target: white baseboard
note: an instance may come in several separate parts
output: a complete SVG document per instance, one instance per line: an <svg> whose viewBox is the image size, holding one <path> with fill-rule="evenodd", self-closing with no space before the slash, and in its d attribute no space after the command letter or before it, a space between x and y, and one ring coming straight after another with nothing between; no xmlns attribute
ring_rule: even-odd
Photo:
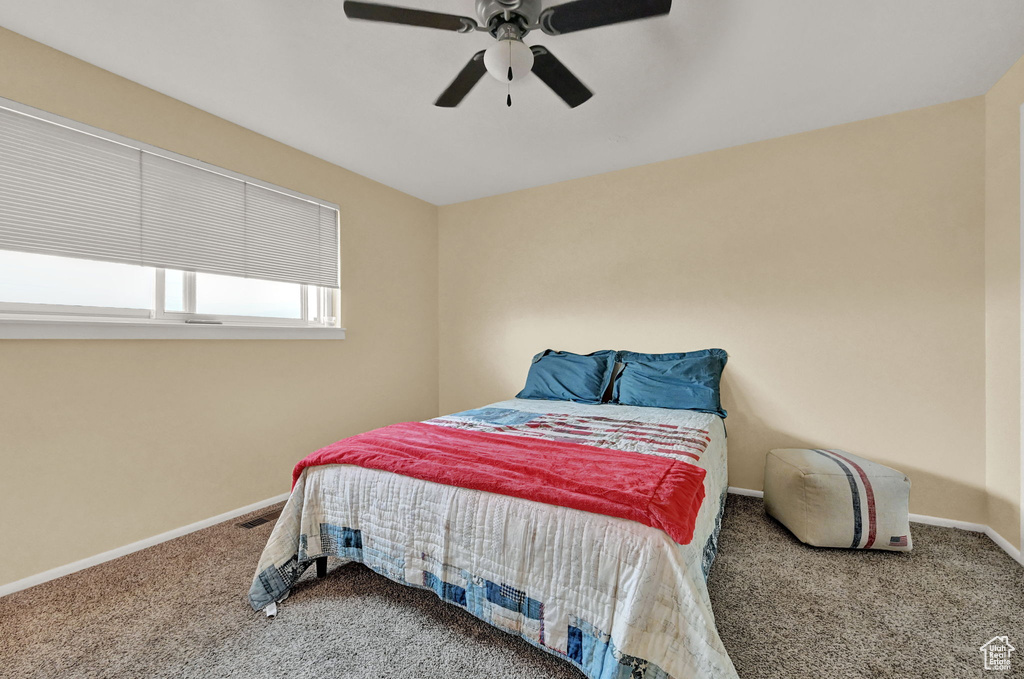
<svg viewBox="0 0 1024 679"><path fill-rule="evenodd" d="M985 527L984 533L991 539L1016 561L1024 567L1024 556L1021 551L1016 548L1005 538L990 527Z"/></svg>
<svg viewBox="0 0 1024 679"><path fill-rule="evenodd" d="M990 527L985 525L944 518L918 514L910 514L908 519L912 522L984 533L1019 564L1024 565L1024 557L1021 552L1002 536ZM727 492L738 495L763 498L763 491L740 488L730 486Z"/></svg>
<svg viewBox="0 0 1024 679"><path fill-rule="evenodd" d="M910 521L913 522L942 527L956 528L962 530L985 533L988 529L986 525L939 517L911 513L909 516Z"/></svg>
<svg viewBox="0 0 1024 679"><path fill-rule="evenodd" d="M214 525L289 499L289 492L265 500L175 529L117 548L61 566L0 586L0 597L38 585L43 583L120 557Z"/></svg>

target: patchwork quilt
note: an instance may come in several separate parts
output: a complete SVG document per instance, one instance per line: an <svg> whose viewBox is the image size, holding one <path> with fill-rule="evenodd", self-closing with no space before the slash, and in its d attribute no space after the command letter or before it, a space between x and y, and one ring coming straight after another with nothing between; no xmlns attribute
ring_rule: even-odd
<svg viewBox="0 0 1024 679"><path fill-rule="evenodd" d="M737 678L715 627L705 580L715 555L727 484L725 435L722 421L715 415L677 410L516 399L427 421L435 426L575 443L685 460L704 469L705 498L697 516L693 539L686 545L677 544L664 531L632 521L509 496L450 486L351 465L315 466L303 470L261 557L249 596L256 611L284 598L295 581L317 557L328 556L358 562L399 583L427 589L485 621L575 665L590 679Z"/></svg>

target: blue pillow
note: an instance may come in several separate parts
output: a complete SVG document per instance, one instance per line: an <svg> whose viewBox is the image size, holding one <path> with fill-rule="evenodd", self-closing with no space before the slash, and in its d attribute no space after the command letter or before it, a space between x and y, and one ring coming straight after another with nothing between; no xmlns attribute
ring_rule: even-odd
<svg viewBox="0 0 1024 679"><path fill-rule="evenodd" d="M668 354L644 354L624 351L618 353L617 359L624 366L613 387L612 402L617 404L691 410L713 413L725 418L728 413L721 407L720 392L720 379L729 355L723 350L718 348L691 352Z"/></svg>
<svg viewBox="0 0 1024 679"><path fill-rule="evenodd" d="M534 356L528 375L525 387L516 397L524 399L563 400L594 404L600 404L610 382L616 361L616 352L608 350L595 352L584 356L567 352L548 350Z"/></svg>

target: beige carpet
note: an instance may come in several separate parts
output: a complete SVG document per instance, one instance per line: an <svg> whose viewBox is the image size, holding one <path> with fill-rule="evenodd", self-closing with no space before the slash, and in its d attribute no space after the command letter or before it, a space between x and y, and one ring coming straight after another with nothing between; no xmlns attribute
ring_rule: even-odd
<svg viewBox="0 0 1024 679"><path fill-rule="evenodd" d="M234 525L244 517L40 586L0 599L0 677L98 677L236 677L476 679L550 678L580 679L577 670L513 637L494 630L428 592L396 585L358 565L332 566L328 577L317 582L311 568L273 622L253 613L244 600L256 562L271 525L244 531ZM720 632L742 678L983 677L980 645L993 636L1007 634L1020 650L1011 673L987 673L991 679L1024 676L1024 570L983 535L915 524L912 555L815 549L803 546L763 513L761 500L729 496L719 555L711 575L711 592Z"/></svg>

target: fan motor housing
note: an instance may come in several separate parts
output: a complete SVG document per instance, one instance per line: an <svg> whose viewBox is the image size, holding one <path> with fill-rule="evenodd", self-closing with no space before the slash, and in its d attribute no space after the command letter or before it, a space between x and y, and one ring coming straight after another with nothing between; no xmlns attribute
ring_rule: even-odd
<svg viewBox="0 0 1024 679"><path fill-rule="evenodd" d="M541 0L476 0L476 10L482 26L487 26L493 29L498 26L492 26L492 22L499 25L504 22L504 14L507 10L515 17L519 18L524 29L528 26L535 26L538 22L542 9Z"/></svg>

